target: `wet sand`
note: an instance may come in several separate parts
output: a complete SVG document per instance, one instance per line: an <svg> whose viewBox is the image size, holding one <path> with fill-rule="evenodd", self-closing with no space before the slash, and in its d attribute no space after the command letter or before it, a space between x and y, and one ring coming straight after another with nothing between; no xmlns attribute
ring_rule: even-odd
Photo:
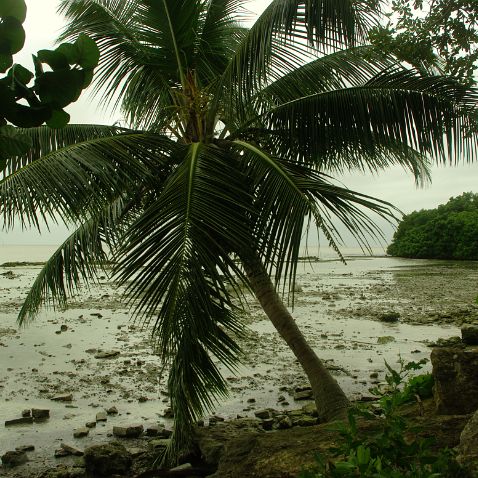
<svg viewBox="0 0 478 478"><path fill-rule="evenodd" d="M36 320L26 328L17 329L16 317L23 298L39 270L39 266L0 267L0 455L19 446L34 444L36 451L29 453L30 463L8 473L0 467L0 476L27 476L30 470L65 462L66 458L56 459L52 456L62 441L80 448L110 439L113 425L140 423L146 426L159 423L172 424L161 416L169 405L166 390L166 376L157 357L152 352L149 332L132 323L119 291L104 278L99 286L86 290L72 301L67 311L44 310ZM350 259L347 266L335 261L304 263L299 266L294 311L294 316L313 346L352 399L368 393L368 389L384 377L384 359L394 365L400 353L405 359L418 360L429 356L428 342L458 335L461 323L478 323L478 306L475 301L478 294L478 262L461 263L376 257ZM277 335L259 307L251 300L250 308L246 313L247 333L242 345L246 353L237 374L223 370L231 386L230 397L218 404L214 413L225 418L252 415L255 410L267 407L291 409L301 407L304 402L294 402L293 395L294 387L305 384L304 375L288 349ZM20 417L23 409L49 408L51 418L43 423L3 427L3 421ZM87 438L73 439L73 430L95 419L96 412L116 405L119 413L91 430ZM401 320L393 325L379 321L380 316L388 311L398 312ZM69 392L74 396L71 402L51 401L52 396ZM99 351L114 351L119 353L111 358L96 358Z"/></svg>

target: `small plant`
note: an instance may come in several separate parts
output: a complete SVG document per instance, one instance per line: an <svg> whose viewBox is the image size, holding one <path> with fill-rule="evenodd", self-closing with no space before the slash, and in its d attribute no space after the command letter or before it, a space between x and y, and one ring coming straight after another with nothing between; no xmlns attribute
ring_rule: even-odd
<svg viewBox="0 0 478 478"><path fill-rule="evenodd" d="M321 456L316 456L317 464L313 469L305 470L300 474L300 478L350 478L354 477L371 478L465 478L468 474L456 462L452 451L445 449L437 452L432 449L434 438L425 438L418 435L419 429L413 426L399 413L399 409L403 404L416 400L430 397L432 392L433 378L430 374L419 375L409 378L412 372L421 369L426 360L405 363L400 357L398 372L385 362L388 372L386 376L386 386L373 388L369 391L379 397L377 409L357 406L349 409L347 422L334 425L341 438L339 445L330 449L331 460L327 461ZM377 431L364 433L357 425L357 416L377 421Z"/></svg>

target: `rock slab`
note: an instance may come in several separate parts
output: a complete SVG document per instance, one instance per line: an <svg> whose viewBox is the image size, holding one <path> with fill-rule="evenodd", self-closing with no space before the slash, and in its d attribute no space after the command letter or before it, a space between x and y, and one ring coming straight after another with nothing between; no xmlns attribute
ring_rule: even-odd
<svg viewBox="0 0 478 478"><path fill-rule="evenodd" d="M113 429L113 435L124 438L136 438L140 436L143 432L144 428L143 429L143 425L130 425L128 426L114 426Z"/></svg>
<svg viewBox="0 0 478 478"><path fill-rule="evenodd" d="M431 355L431 360L433 368L432 373L435 379L434 394L435 401L438 413L446 415L462 414L462 415L475 412L478 408L478 347L468 347L464 348L452 347L444 347L442 348L433 348Z"/></svg>
<svg viewBox="0 0 478 478"><path fill-rule="evenodd" d="M460 443L458 447L458 459L461 463L466 464L472 467L474 472L478 473L478 409L465 426L460 436Z"/></svg>
<svg viewBox="0 0 478 478"><path fill-rule="evenodd" d="M105 444L94 445L85 449L84 454L84 461L87 472L93 476L103 477L116 474L125 474L130 468L132 464L132 459L131 455L125 447L120 442L113 442Z"/></svg>
<svg viewBox="0 0 478 478"><path fill-rule="evenodd" d="M18 466L27 462L28 460L27 454L23 451L18 451L8 451L3 455L1 457L2 462L4 466L9 467L13 467Z"/></svg>

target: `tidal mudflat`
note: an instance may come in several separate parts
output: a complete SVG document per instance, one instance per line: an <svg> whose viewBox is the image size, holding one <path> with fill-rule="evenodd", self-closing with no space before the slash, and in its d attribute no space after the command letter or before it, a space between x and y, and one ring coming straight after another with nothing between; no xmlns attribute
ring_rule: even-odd
<svg viewBox="0 0 478 478"><path fill-rule="evenodd" d="M83 291L71 301L67 311L43 310L35 321L23 328L17 328L16 317L21 304L41 265L10 265L0 268L0 454L19 446L34 445L36 450L29 453L30 462L17 471L9 471L11 477L45 465L53 466L65 458L54 458L54 451L64 442L80 448L110 439L113 426L141 423L146 427L160 422L168 426L172 423L162 415L169 406L166 390L167 372L154 354L149 331L132 322L130 313L114 284L105 276L98 285ZM304 261L299 266L293 315L313 346L352 399L369 393L367 389L384 379L384 359L394 365L400 355L406 359L418 360L429 356L430 350L427 345L440 339L459 335L459 326L465 323L478 323L478 262L465 263L396 259L384 257L352 257L345 266L338 261ZM305 378L289 350L278 337L258 306L252 300L245 314L246 333L242 343L244 354L243 362L235 374L224 370L231 387L230 397L218 403L214 414L223 418L253 415L255 410L269 407L283 409L300 408L305 402L294 400L295 388L305 384ZM20 417L24 409L50 409L50 418L45 421L4 427L4 421ZM73 431L95 421L96 413L116 406L118 413L109 415L107 421L98 421L85 438L74 438ZM400 317L397 322L382 322L383 316L392 312ZM63 395L67 400L51 400ZM0 476L9 476L2 468Z"/></svg>

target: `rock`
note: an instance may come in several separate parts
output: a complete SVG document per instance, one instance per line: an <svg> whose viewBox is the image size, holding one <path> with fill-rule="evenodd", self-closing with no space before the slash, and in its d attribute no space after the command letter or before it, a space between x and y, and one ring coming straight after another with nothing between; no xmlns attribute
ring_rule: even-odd
<svg viewBox="0 0 478 478"><path fill-rule="evenodd" d="M438 413L451 415L456 414L465 414L472 413L478 409L478 347L458 348L433 348L431 355L431 360L433 368L432 374L435 380L434 395L436 405Z"/></svg>
<svg viewBox="0 0 478 478"><path fill-rule="evenodd" d="M380 314L378 318L381 322L392 323L397 323L400 318L400 313L392 311L391 311Z"/></svg>
<svg viewBox="0 0 478 478"><path fill-rule="evenodd" d="M147 436L154 437L158 436L160 431L161 427L157 425L153 425L148 427L147 427L145 432Z"/></svg>
<svg viewBox="0 0 478 478"><path fill-rule="evenodd" d="M90 428L95 428L96 426L96 421L93 421L85 423L85 427L89 428L92 429Z"/></svg>
<svg viewBox="0 0 478 478"><path fill-rule="evenodd" d="M301 427L305 427L310 426L317 425L317 418L316 418L309 416L303 416L297 420L297 425Z"/></svg>
<svg viewBox="0 0 478 478"><path fill-rule="evenodd" d="M118 414L118 410L115 405L111 407L106 410L106 413L109 415L114 415Z"/></svg>
<svg viewBox="0 0 478 478"><path fill-rule="evenodd" d="M144 396L140 396L138 399L138 402L141 403L147 402L149 400L148 398Z"/></svg>
<svg viewBox="0 0 478 478"><path fill-rule="evenodd" d="M113 350L111 351L99 351L93 356L97 359L103 359L112 358L116 357L120 355L120 351Z"/></svg>
<svg viewBox="0 0 478 478"><path fill-rule="evenodd" d="M46 419L50 417L50 410L48 409L42 409L32 408L31 411L32 417L37 420L40 419Z"/></svg>
<svg viewBox="0 0 478 478"><path fill-rule="evenodd" d="M94 445L85 449L84 456L85 467L88 473L92 476L97 476L101 477L116 474L126 474L132 465L132 459L131 455L125 447L120 443L116 442L106 443L107 444Z"/></svg>
<svg viewBox="0 0 478 478"><path fill-rule="evenodd" d="M257 418L262 419L267 419L271 418L271 414L270 410L264 409L263 410L259 410L254 412L254 414Z"/></svg>
<svg viewBox="0 0 478 478"><path fill-rule="evenodd" d="M86 427L80 427L82 428L75 429L73 433L74 438L82 438L88 436L90 429Z"/></svg>
<svg viewBox="0 0 478 478"><path fill-rule="evenodd" d="M55 401L70 402L73 400L73 396L72 393L68 393L66 394L61 394L51 397L51 400Z"/></svg>
<svg viewBox="0 0 478 478"><path fill-rule="evenodd" d="M16 451L20 451L24 452L33 451L35 450L35 446L33 445L25 445L14 448Z"/></svg>
<svg viewBox="0 0 478 478"><path fill-rule="evenodd" d="M27 462L28 460L27 454L23 451L7 451L1 458L3 465L7 467L13 467L18 466Z"/></svg>
<svg viewBox="0 0 478 478"><path fill-rule="evenodd" d="M107 412L105 411L98 411L96 415L96 422L108 421L107 420Z"/></svg>
<svg viewBox="0 0 478 478"><path fill-rule="evenodd" d="M274 426L275 421L273 418L270 418L262 420L262 428L267 431L269 431L273 429L273 424Z"/></svg>
<svg viewBox="0 0 478 478"><path fill-rule="evenodd" d="M78 456L83 456L84 454L84 452L70 445L63 443L60 444L61 449L67 452L68 452L69 455Z"/></svg>
<svg viewBox="0 0 478 478"><path fill-rule="evenodd" d="M318 417L318 413L317 408L315 403L308 403L302 407L302 411L306 414L314 417Z"/></svg>
<svg viewBox="0 0 478 478"><path fill-rule="evenodd" d="M285 416L281 418L280 418L277 424L277 428L281 430L286 429L292 428L293 424L291 419L289 416Z"/></svg>
<svg viewBox="0 0 478 478"><path fill-rule="evenodd" d="M60 328L60 329L62 332L66 332L68 330L68 326L66 324L62 324Z"/></svg>
<svg viewBox="0 0 478 478"><path fill-rule="evenodd" d="M382 345L384 345L395 341L395 338L392 336L382 336L377 338L377 344Z"/></svg>
<svg viewBox="0 0 478 478"><path fill-rule="evenodd" d="M22 411L22 417L26 418L31 416L31 410L27 409L26 409Z"/></svg>
<svg viewBox="0 0 478 478"><path fill-rule="evenodd" d="M130 425L128 426L114 426L113 429L113 435L124 438L136 438L140 436L143 432L144 428L143 429L143 425Z"/></svg>
<svg viewBox="0 0 478 478"><path fill-rule="evenodd" d="M69 467L62 465L56 467L45 471L38 476L38 478L86 478L85 472L84 468L80 467Z"/></svg>
<svg viewBox="0 0 478 478"><path fill-rule="evenodd" d="M299 391L294 394L294 397L293 397L295 401L305 400L309 400L313 399L313 393L311 389L308 389L310 390Z"/></svg>
<svg viewBox="0 0 478 478"><path fill-rule="evenodd" d="M32 424L33 422L33 417L23 417L21 418L20 418L8 420L5 421L5 425L6 427L10 426L26 424Z"/></svg>
<svg viewBox="0 0 478 478"><path fill-rule="evenodd" d="M150 442L150 446L154 448L155 449L161 449L166 448L170 445L171 441L170 439L155 439Z"/></svg>
<svg viewBox="0 0 478 478"><path fill-rule="evenodd" d="M174 414L171 408L166 408L163 413L163 417L166 418L174 418Z"/></svg>
<svg viewBox="0 0 478 478"><path fill-rule="evenodd" d="M70 456L70 453L66 450L62 448L58 449L57 448L54 452L54 457L57 458L61 458L65 457Z"/></svg>
<svg viewBox="0 0 478 478"><path fill-rule="evenodd" d="M462 340L465 344L470 345L478 345L478 325L469 325L461 328Z"/></svg>
<svg viewBox="0 0 478 478"><path fill-rule="evenodd" d="M458 448L458 455L457 459L460 463L465 464L473 468L473 471L478 472L478 409L465 426L460 436L460 442Z"/></svg>
<svg viewBox="0 0 478 478"><path fill-rule="evenodd" d="M170 469L169 471L175 473L173 472L185 471L193 469L193 467L191 463L185 463L183 464Z"/></svg>

